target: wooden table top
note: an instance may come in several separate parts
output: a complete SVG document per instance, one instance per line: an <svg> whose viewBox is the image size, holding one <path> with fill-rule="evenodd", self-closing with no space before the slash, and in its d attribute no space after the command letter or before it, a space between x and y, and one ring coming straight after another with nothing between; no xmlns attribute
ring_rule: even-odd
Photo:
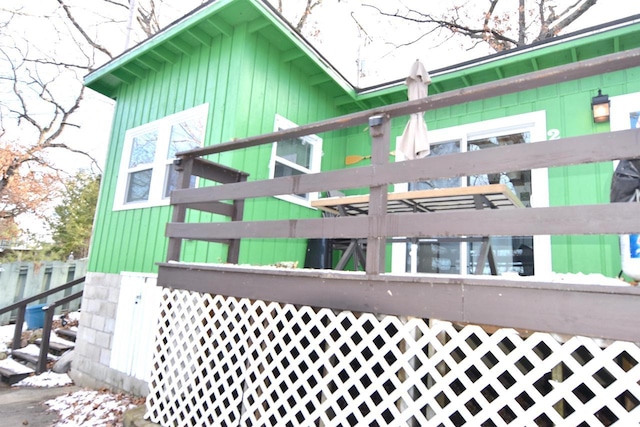
<svg viewBox="0 0 640 427"><path fill-rule="evenodd" d="M454 210L524 208L523 202L504 184L493 184L489 185L460 187L387 193L387 213L393 213L432 212ZM369 195L361 195L323 198L311 202L311 206L338 215L340 206L344 211L346 215L368 215L369 201Z"/></svg>

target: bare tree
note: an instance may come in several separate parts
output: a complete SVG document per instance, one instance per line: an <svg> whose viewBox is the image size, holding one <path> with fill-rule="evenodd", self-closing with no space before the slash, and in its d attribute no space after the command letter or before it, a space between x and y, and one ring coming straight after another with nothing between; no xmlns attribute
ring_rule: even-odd
<svg viewBox="0 0 640 427"><path fill-rule="evenodd" d="M296 10L292 11L284 9L283 0L278 0L277 8L278 12L284 16L293 26L298 32L302 32L304 28L308 18L316 7L322 4L322 0L307 0L303 10L302 11ZM296 5L300 2L296 2L295 1ZM291 0L288 1L291 3Z"/></svg>
<svg viewBox="0 0 640 427"><path fill-rule="evenodd" d="M69 144L69 129L78 128L79 124L74 121L75 113L82 107L85 91L81 78L100 64L114 57L118 47L103 44L97 27L121 27L128 11L128 4L116 1L104 0L103 14L91 16L89 22L77 18L84 10L76 10L65 0L53 0L40 3L41 9L30 9L26 6L16 9L0 8L0 89L3 101L0 107L0 235L4 239L15 237L19 233L14 219L25 213L44 213L44 207L59 194L60 184L72 171L62 170L55 161L56 152L68 153L65 157L79 155L90 160L94 172L100 173L97 161L89 154ZM38 33L46 33L49 37L37 37ZM39 31L30 33L29 28Z"/></svg>
<svg viewBox="0 0 640 427"><path fill-rule="evenodd" d="M63 134L68 127L77 127L72 120L73 113L78 109L83 98L84 88L75 69L47 57L30 60L28 52L17 46L0 46L0 61L5 71L0 77L0 81L5 89L0 117L3 124L10 121L12 131L3 128L0 137L1 152L0 157L0 229L0 234L9 235L8 229L14 229L14 219L21 214L41 212L42 205L52 200L56 193L56 184L59 180L61 171L50 160L51 150L62 150L88 157L94 165L98 164L90 155L68 145Z"/></svg>
<svg viewBox="0 0 640 427"><path fill-rule="evenodd" d="M456 35L465 36L475 44L485 43L496 51L506 50L554 37L596 4L597 0L570 0L570 2L561 0L518 0L517 4L512 1L488 0L481 2L468 0L458 2L441 14L435 14L425 11L410 8L398 9L394 11L384 10L368 3L363 6L373 8L384 16L399 19L420 25L423 30L419 38L443 30L451 36ZM418 40L413 40L405 44L410 44Z"/></svg>
<svg viewBox="0 0 640 427"><path fill-rule="evenodd" d="M160 22L158 17L154 0L150 0L148 7L139 6L137 13L138 13L137 20L141 27L144 32L149 36L150 36L160 31Z"/></svg>

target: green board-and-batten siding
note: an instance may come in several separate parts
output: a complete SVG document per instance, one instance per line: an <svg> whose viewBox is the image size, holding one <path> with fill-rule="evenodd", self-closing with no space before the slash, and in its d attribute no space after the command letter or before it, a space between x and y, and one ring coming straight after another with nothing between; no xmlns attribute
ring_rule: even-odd
<svg viewBox="0 0 640 427"><path fill-rule="evenodd" d="M192 55L182 55L172 64L166 63L156 72L149 72L146 78L120 87L118 92L112 137L108 152L91 253L90 271L113 273L124 271L155 272L155 263L165 260L167 240L164 236L165 223L170 219L171 208L167 206L119 211L112 211L125 134L127 130L204 103L210 104L205 141L207 145L228 141L234 138L260 134L273 131L275 115L279 114L301 125L341 114L332 101L338 88L310 85L308 77L291 61L283 61L281 51L256 33L249 32L246 25L238 25L230 37L221 35L212 39L209 45L195 48ZM263 264L287 260L304 261L305 241L243 241L240 261ZM247 220L318 217L317 211L272 198L249 200L245 208ZM271 145L215 156L211 159L250 173L250 180L267 179ZM187 241L184 246L183 261L215 262L225 260L226 248L221 245ZM324 155L328 158L344 157L344 148L330 142L337 133L321 135L325 142ZM194 221L210 221L213 215L192 211L190 219Z"/></svg>

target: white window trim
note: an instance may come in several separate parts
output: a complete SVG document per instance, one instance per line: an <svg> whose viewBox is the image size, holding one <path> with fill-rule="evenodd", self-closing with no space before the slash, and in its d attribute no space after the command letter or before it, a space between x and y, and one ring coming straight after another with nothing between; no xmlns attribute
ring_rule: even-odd
<svg viewBox="0 0 640 427"><path fill-rule="evenodd" d="M526 131L531 132L531 143L547 140L546 111L541 111L478 122L443 129L429 130L429 140L431 145L454 140L460 141L463 148L467 146L467 141L503 134ZM549 189L547 168L540 168L531 170L532 190L530 202L532 207L549 207ZM534 263L537 275L551 273L551 239L549 235L533 236L534 242ZM392 247L392 273L404 273L406 268L407 254L405 243L394 243ZM407 191L407 184L395 184L395 191ZM401 156L397 156L395 161L402 161ZM466 251L462 250L462 257L466 256Z"/></svg>
<svg viewBox="0 0 640 427"><path fill-rule="evenodd" d="M125 134L123 149L120 161L120 165L113 208L114 211L135 209L169 205L169 198L164 196L164 191L166 176L165 172L167 165L171 163L171 159L167 159L166 154L168 149L171 127L174 123L197 117L203 117L204 123L207 124L209 105L206 103L162 118L128 130ZM128 164L133 146L133 139L137 136L142 135L153 130L158 130L158 139L152 169L153 169L148 201L126 202L126 197L129 175L130 171L135 171L136 168L129 168ZM147 163L142 169L148 169Z"/></svg>
<svg viewBox="0 0 640 427"><path fill-rule="evenodd" d="M640 92L633 93L617 96L610 97L611 106L610 113L610 131L616 131L626 130L630 129L629 116L630 113L640 111ZM614 172L618 165L619 160L614 160L612 163L612 167Z"/></svg>
<svg viewBox="0 0 640 427"><path fill-rule="evenodd" d="M634 93L610 97L611 106L610 111L610 131L616 131L626 130L630 129L629 116L630 113L640 111L640 92L636 92ZM615 159L612 163L612 169L615 171L620 161Z"/></svg>
<svg viewBox="0 0 640 427"><path fill-rule="evenodd" d="M611 104L610 127L611 131L630 130L629 115L630 113L640 111L640 92L639 92L618 96L614 96L610 98Z"/></svg>
<svg viewBox="0 0 640 427"><path fill-rule="evenodd" d="M303 172L306 174L319 173L321 170L322 146L322 139L316 135L309 135L299 138L304 140L312 146L311 163L311 168L309 169L303 167L286 159L277 156L277 142L273 143L269 166L269 179L273 179L275 175L276 160L280 163ZM307 199L303 199L294 195L278 195L274 196L278 199L311 208L310 203L318 198L318 192L310 192ZM274 131L298 127L298 125L291 121L280 115L276 114L275 118Z"/></svg>

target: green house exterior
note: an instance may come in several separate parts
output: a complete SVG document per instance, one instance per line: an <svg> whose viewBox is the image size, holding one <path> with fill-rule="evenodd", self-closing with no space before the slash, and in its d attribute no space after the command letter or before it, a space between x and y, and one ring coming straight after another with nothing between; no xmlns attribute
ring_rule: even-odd
<svg viewBox="0 0 640 427"><path fill-rule="evenodd" d="M206 5L87 76L86 86L117 101L95 224L83 312L84 320L74 368L79 383L105 382L116 388L145 393L145 380L127 380L113 368L113 336L122 271L153 275L157 263L165 261L168 241L163 232L172 214L170 205L117 209L118 183L127 131L201 105L207 105L204 146L271 132L277 115L301 125L408 99L403 80L364 90L353 87L261 0L219 0ZM611 123L593 123L589 105L599 89L610 96L615 106L615 97L635 94L640 105L640 63L637 67L427 112L425 116L430 132L539 112L545 119L544 135L549 139L612 131ZM640 22L629 20L612 26L432 72L431 95L640 47ZM598 273L613 277L621 270L617 236L558 236L550 239L549 265L553 272ZM546 202L549 206L607 203L612 172L612 162L549 169L545 172L548 184ZM361 129L352 128L318 135L322 140L322 171L363 165L345 166L345 157L352 154L365 155L370 152L370 137ZM284 261L305 262L306 240L243 240L240 250L240 262L261 265ZM320 217L319 211L273 197L246 201L244 219L257 220ZM249 180L268 180L271 144L208 157L249 174ZM224 262L227 247L214 243L184 242L181 260L189 262ZM190 213L192 222L220 221L213 214ZM405 126L406 117L392 121L393 135L399 135ZM96 336L108 339L104 346Z"/></svg>

